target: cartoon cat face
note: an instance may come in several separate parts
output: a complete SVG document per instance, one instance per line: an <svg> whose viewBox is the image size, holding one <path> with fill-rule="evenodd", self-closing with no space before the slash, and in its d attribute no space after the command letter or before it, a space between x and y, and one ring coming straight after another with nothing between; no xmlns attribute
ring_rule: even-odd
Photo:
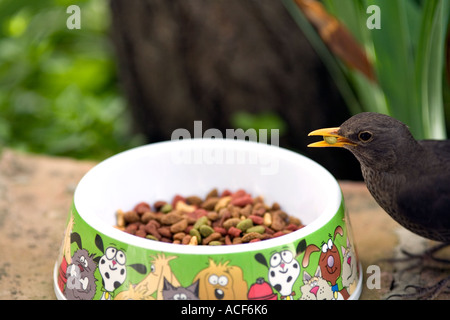
<svg viewBox="0 0 450 320"><path fill-rule="evenodd" d="M72 264L78 266L82 274L85 273L83 274L93 273L96 267L96 265L92 257L94 255L90 255L88 251L84 249L78 249L74 254L72 258Z"/></svg>
<svg viewBox="0 0 450 320"><path fill-rule="evenodd" d="M354 251L349 243L347 243L347 247L346 248L342 246L341 248L343 257L342 272L342 283L344 287L349 287L356 279L357 281L357 270L356 255Z"/></svg>
<svg viewBox="0 0 450 320"><path fill-rule="evenodd" d="M312 276L305 271L304 271L303 275L303 279L304 285L300 288L302 293L301 300L330 300L334 299L333 294L331 287L326 280L321 277L321 271L319 266L314 276Z"/></svg>
<svg viewBox="0 0 450 320"><path fill-rule="evenodd" d="M94 273L96 268L96 264L93 258L93 255L90 255L88 251L84 249L79 249L74 254L72 258L72 263L67 268L67 280L66 287L64 292L67 299L73 300L77 299L84 300L92 299L95 294L96 287Z"/></svg>
<svg viewBox="0 0 450 320"><path fill-rule="evenodd" d="M165 277L164 279L164 285L162 293L164 300L198 300L198 280L187 287L176 287L169 282Z"/></svg>

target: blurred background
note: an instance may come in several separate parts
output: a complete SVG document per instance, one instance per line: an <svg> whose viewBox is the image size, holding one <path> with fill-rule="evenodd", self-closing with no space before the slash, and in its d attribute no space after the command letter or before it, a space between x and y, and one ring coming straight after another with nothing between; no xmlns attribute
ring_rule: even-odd
<svg viewBox="0 0 450 320"><path fill-rule="evenodd" d="M377 1L353 0L325 1L225 0L96 0L82 1L54 0L0 0L0 146L28 152L93 160L100 160L138 145L170 139L174 129L185 128L193 135L194 121L202 120L203 130L214 127L223 131L229 128L279 129L281 146L303 154L319 162L339 179L361 180L359 165L348 151L307 149L307 144L315 140L306 136L314 129L339 125L354 113L373 110L393 115L411 126L417 138L447 138L450 111L448 77L448 1L432 0ZM367 6L378 2L382 16L381 29L371 30L366 26ZM74 4L80 7L80 29L68 29L66 21L72 15L65 10ZM331 37L323 38L324 27L331 26L338 20L341 27ZM353 62L359 59L369 64L369 77ZM341 51L358 53L349 58L340 56Z"/></svg>

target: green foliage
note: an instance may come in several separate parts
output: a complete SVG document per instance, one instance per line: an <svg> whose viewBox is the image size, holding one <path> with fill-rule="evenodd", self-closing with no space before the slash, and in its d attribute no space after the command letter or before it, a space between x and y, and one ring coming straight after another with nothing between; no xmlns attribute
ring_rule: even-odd
<svg viewBox="0 0 450 320"><path fill-rule="evenodd" d="M244 111L240 111L231 115L231 123L234 128L240 128L244 130L254 129L258 134L260 129L267 130L267 136L270 140L271 129L279 130L278 131L279 136L283 136L286 130L286 124L282 118L276 113L267 111L258 113L252 113Z"/></svg>
<svg viewBox="0 0 450 320"><path fill-rule="evenodd" d="M287 8L323 59L342 94L351 112L372 111L388 114L408 124L416 138L446 138L446 130L445 107L450 113L449 106L444 104L448 85L444 80L445 60L445 44L450 12L450 1L446 0L322 0L326 10L345 25L365 50L375 70L377 82L373 83L356 70L349 68L336 58L325 45L299 9L292 0L282 0ZM365 24L371 13L366 10L371 4L380 8L381 29L369 29Z"/></svg>
<svg viewBox="0 0 450 320"><path fill-rule="evenodd" d="M84 1L44 0L2 0L0 4L0 144L26 151L83 158L100 159L141 143L140 139L129 132L130 122L125 103L117 86L116 69L112 48L108 39L109 15L107 1L99 0ZM77 4L81 10L81 29L67 29L66 21L70 14L65 11L70 4Z"/></svg>

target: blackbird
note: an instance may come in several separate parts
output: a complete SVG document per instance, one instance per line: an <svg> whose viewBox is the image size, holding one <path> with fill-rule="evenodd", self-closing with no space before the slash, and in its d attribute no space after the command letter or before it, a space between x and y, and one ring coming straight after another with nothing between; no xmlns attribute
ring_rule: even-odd
<svg viewBox="0 0 450 320"><path fill-rule="evenodd" d="M414 233L429 239L446 243L450 243L450 140L416 140L405 124L389 116L371 112L363 112L350 118L339 127L315 130L308 135L320 135L324 137L323 141L310 144L309 147L342 147L352 152L359 162L364 180L369 191L378 204L397 222Z"/></svg>
<svg viewBox="0 0 450 320"><path fill-rule="evenodd" d="M342 147L352 152L359 162L364 180L369 191L378 204L397 222L414 233L426 238L441 242L438 246L427 251L422 256L405 253L410 257L414 259L418 258L424 261L432 259L442 262L447 260L434 258L432 254L450 244L450 140L416 140L405 124L389 116L371 112L365 112L356 115L344 122L340 127L321 129L313 131L308 135L320 135L324 137L323 141L310 144L309 147ZM405 298L435 298L450 282L450 276L432 286L424 288L414 286L408 286L416 289L417 293L394 295L388 297L399 296Z"/></svg>

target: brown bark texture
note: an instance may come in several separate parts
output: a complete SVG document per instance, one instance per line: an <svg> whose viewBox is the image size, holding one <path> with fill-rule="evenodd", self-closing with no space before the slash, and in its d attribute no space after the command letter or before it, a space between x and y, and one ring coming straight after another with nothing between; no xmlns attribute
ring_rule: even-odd
<svg viewBox="0 0 450 320"><path fill-rule="evenodd" d="M184 127L193 135L194 121L202 121L203 131L210 128L217 128L225 134L225 130L233 127L230 120L232 115L240 110L252 113L271 112L278 114L287 126L280 140L280 146L295 150L319 162L340 179L360 179L359 166L347 151L330 152L307 149L307 144L313 140L306 135L312 130L328 126L337 126L349 116L349 112L320 59L281 2L270 0L145 0L128 1L124 0L111 0L112 25L111 37L116 50L120 80L124 93L128 100L136 131L144 134L149 142L170 140L173 130Z"/></svg>

